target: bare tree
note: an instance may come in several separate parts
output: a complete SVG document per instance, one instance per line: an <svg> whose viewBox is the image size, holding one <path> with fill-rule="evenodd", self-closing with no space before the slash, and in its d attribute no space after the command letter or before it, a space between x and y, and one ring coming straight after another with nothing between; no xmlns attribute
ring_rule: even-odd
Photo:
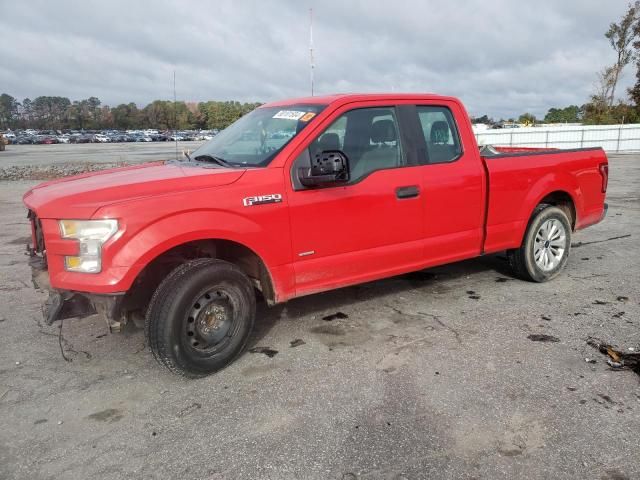
<svg viewBox="0 0 640 480"><path fill-rule="evenodd" d="M617 83L620 75L625 66L629 64L633 58L633 51L631 47L634 40L639 33L637 24L640 13L640 1L635 1L635 3L628 5L628 10L622 18L619 23L611 23L609 29L605 34L617 56L617 60L611 68L611 87L607 98L607 103L610 108L613 105Z"/></svg>

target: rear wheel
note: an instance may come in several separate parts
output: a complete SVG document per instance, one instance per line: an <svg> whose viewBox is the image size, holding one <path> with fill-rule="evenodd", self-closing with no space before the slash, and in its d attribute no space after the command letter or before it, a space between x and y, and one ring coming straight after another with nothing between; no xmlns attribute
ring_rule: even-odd
<svg viewBox="0 0 640 480"><path fill-rule="evenodd" d="M519 277L530 281L539 282L549 281L558 275L567 262L571 245L571 224L565 212L559 208L546 204L542 204L535 209L520 248L508 251L508 255L511 266Z"/></svg>
<svg viewBox="0 0 640 480"><path fill-rule="evenodd" d="M255 313L255 294L249 278L233 264L218 259L197 259L179 266L168 275L158 287L151 300L145 320L145 332L151 351L158 362L177 374L193 378L205 376L223 368L233 361L242 351L253 328Z"/></svg>

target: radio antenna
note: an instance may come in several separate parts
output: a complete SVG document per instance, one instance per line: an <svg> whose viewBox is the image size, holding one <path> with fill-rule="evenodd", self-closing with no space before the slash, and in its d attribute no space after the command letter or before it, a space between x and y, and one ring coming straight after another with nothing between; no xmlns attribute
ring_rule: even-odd
<svg viewBox="0 0 640 480"><path fill-rule="evenodd" d="M313 8L309 8L310 20L310 41L309 45L310 61L310 76L311 96L314 96L314 68L315 68L313 52Z"/></svg>
<svg viewBox="0 0 640 480"><path fill-rule="evenodd" d="M173 74L173 83L174 105L174 129L175 151L175 156L177 162L178 160L178 149L177 126L177 107L176 84L176 73L174 69Z"/></svg>

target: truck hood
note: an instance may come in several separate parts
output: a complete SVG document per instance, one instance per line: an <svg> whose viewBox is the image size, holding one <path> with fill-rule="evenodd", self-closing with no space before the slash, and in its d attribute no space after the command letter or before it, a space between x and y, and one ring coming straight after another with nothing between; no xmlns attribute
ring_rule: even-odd
<svg viewBox="0 0 640 480"><path fill-rule="evenodd" d="M90 218L99 208L115 203L157 195L227 185L237 181L247 169L208 168L197 166L184 166L177 163L156 162L133 166L111 169L63 178L42 183L29 190L22 198L27 207L35 211L40 218Z"/></svg>

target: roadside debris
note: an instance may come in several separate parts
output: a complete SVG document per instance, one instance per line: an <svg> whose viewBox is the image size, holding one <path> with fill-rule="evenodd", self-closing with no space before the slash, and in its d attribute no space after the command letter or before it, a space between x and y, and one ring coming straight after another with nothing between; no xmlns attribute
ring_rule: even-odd
<svg viewBox="0 0 640 480"><path fill-rule="evenodd" d="M304 340L300 339L296 339L292 341L290 341L290 347L293 348L300 346L305 344Z"/></svg>
<svg viewBox="0 0 640 480"><path fill-rule="evenodd" d="M183 417L199 409L201 409L202 405L201 404L197 402L193 402L192 404L180 410L177 414L178 417Z"/></svg>
<svg viewBox="0 0 640 480"><path fill-rule="evenodd" d="M269 347L256 347L249 349L250 354L251 353L260 353L264 354L270 358L274 357L278 352L278 351Z"/></svg>
<svg viewBox="0 0 640 480"><path fill-rule="evenodd" d="M532 341L543 342L560 342L560 339L554 336L549 335L545 334L531 334L527 336L527 338Z"/></svg>
<svg viewBox="0 0 640 480"><path fill-rule="evenodd" d="M336 319L345 319L349 318L348 315L342 312L339 311L334 314L331 314L326 316L322 318L324 321L332 321Z"/></svg>
<svg viewBox="0 0 640 480"><path fill-rule="evenodd" d="M625 296L618 296L617 299L617 301L622 302L627 302L629 299L629 297Z"/></svg>
<svg viewBox="0 0 640 480"><path fill-rule="evenodd" d="M616 349L612 346L594 338L589 338L586 343L609 357L607 360L608 365L613 369L621 369L626 367L632 370L640 376L640 353L634 351L634 347L629 348L630 353L625 352Z"/></svg>

